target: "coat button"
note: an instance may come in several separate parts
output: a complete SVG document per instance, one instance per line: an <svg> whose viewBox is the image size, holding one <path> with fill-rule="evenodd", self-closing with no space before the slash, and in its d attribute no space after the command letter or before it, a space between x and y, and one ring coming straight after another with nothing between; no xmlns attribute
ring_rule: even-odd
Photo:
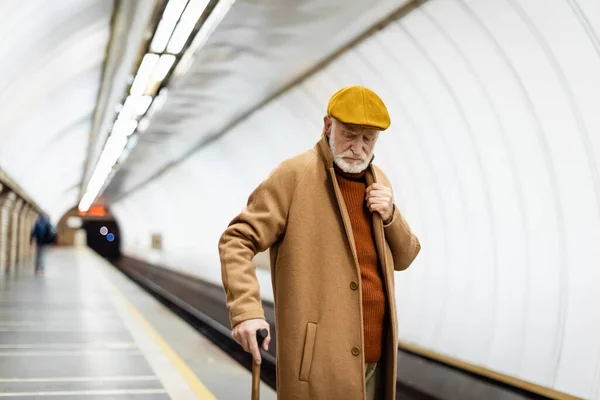
<svg viewBox="0 0 600 400"><path fill-rule="evenodd" d="M353 347L351 351L354 356L358 356L360 353L360 349L357 347Z"/></svg>
<svg viewBox="0 0 600 400"><path fill-rule="evenodd" d="M354 281L353 280L350 284L350 288L353 290L357 290L358 288L358 283Z"/></svg>

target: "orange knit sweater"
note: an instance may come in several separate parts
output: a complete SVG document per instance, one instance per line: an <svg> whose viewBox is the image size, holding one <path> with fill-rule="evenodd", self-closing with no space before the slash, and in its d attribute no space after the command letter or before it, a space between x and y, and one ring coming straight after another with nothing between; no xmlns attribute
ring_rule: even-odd
<svg viewBox="0 0 600 400"><path fill-rule="evenodd" d="M366 363L378 362L381 356L383 337L383 327L386 310L385 290L381 277L381 269L374 239L372 220L372 214L367 207L366 198L366 186L365 173L353 174L345 173L336 167L336 177L347 208L351 223L361 275L364 334L364 355Z"/></svg>

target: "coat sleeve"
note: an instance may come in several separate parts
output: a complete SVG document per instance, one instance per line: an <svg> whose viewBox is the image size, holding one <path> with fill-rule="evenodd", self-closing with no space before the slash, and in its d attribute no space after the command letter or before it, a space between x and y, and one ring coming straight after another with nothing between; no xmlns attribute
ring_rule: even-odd
<svg viewBox="0 0 600 400"><path fill-rule="evenodd" d="M422 248L417 237L411 230L407 222L394 204L394 212L392 220L384 227L385 236L393 256L395 271L401 271L407 269L412 263Z"/></svg>
<svg viewBox="0 0 600 400"><path fill-rule="evenodd" d="M256 269L252 260L257 253L265 251L281 238L285 230L288 213L295 186L293 176L281 165L251 193L243 210L230 223L220 238L218 246L220 258L222 280L225 292L231 327L249 319L264 318L260 295L260 289L256 274Z"/></svg>
<svg viewBox="0 0 600 400"><path fill-rule="evenodd" d="M419 239L412 231L408 223L401 213L395 203L392 220L388 224L384 224L384 231L386 240L390 248L394 262L394 269L397 271L402 271L406 269L410 266L421 250L421 245ZM382 183L391 188L389 180L385 174L378 168L376 174L382 178Z"/></svg>

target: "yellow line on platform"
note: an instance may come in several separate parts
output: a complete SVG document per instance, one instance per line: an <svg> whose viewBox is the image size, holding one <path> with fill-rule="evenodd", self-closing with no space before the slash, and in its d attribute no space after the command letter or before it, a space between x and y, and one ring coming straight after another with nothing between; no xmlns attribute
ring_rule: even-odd
<svg viewBox="0 0 600 400"><path fill-rule="evenodd" d="M108 284L111 290L121 299L128 310L138 321L148 334L161 349L185 380L195 395L201 400L216 400L216 397L212 394L187 365L154 328L150 324L141 313L129 300L116 285L107 278L103 272L100 273Z"/></svg>

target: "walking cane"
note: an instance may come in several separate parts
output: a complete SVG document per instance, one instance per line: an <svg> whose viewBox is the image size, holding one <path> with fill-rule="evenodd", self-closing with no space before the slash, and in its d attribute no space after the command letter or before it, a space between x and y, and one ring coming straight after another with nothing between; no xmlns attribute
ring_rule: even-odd
<svg viewBox="0 0 600 400"><path fill-rule="evenodd" d="M253 359L252 364L252 400L259 400L260 394L260 365L255 363ZM258 345L259 351L262 346L264 340L268 335L268 329L261 329L256 331L256 337Z"/></svg>

